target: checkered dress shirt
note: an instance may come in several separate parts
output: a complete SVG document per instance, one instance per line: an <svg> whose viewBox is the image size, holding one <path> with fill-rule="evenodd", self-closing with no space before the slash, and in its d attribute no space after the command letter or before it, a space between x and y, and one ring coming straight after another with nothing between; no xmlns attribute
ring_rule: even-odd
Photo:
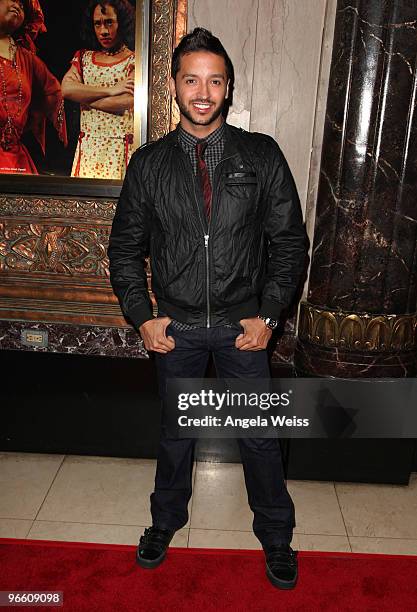
<svg viewBox="0 0 417 612"><path fill-rule="evenodd" d="M178 131L178 136L179 142L182 148L190 157L194 173L197 174L197 164L196 147L197 143L203 140L207 142L207 146L204 155L204 159L206 163L211 185L213 184L214 171L222 156L224 148L224 122L222 125L204 139L199 139L190 134L179 126Z"/></svg>

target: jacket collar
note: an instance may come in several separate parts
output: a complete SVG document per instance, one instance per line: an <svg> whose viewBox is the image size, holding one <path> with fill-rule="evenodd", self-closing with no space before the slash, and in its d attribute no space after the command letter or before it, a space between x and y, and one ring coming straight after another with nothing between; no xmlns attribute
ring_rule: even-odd
<svg viewBox="0 0 417 612"><path fill-rule="evenodd" d="M240 139L239 137L240 133L239 129L226 123L225 126L225 144L224 149L223 158L230 157L236 155L239 151L239 147L238 147Z"/></svg>

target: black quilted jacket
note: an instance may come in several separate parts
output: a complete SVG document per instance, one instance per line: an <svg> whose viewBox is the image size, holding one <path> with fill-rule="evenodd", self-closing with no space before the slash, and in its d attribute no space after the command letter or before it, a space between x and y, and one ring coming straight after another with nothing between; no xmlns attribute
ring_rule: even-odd
<svg viewBox="0 0 417 612"><path fill-rule="evenodd" d="M184 323L209 327L262 314L277 319L282 309L290 304L304 268L306 248L306 236L296 187L283 154L277 144L271 137L226 125L224 155L215 170L212 189L213 193L211 219L208 225L204 212L201 193L188 156L179 146L176 130L156 142L143 146L132 156L121 193L113 223L108 251L111 283L126 316L138 327L153 316L147 285L145 258L150 255L153 291L161 312Z"/></svg>

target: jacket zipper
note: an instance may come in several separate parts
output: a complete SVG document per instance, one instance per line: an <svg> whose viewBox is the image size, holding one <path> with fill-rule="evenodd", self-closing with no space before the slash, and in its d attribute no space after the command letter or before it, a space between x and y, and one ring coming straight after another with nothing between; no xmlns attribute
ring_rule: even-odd
<svg viewBox="0 0 417 612"><path fill-rule="evenodd" d="M206 232L204 220L202 219L201 212L195 188L195 177L188 154L185 154L188 160L188 164L191 169L193 181L193 186L194 200L197 210L198 217L202 228L204 240L206 271L206 298L207 308L206 327L211 328L210 321L210 271L209 248L209 244L210 230L212 214L210 216L207 233ZM220 160L216 165L213 172L213 178L212 193L217 197L218 189L214 190L215 183L214 179L216 170L220 164L236 155L236 153ZM214 208L213 203L216 197L212 197L212 204L211 213L213 213Z"/></svg>
<svg viewBox="0 0 417 612"><path fill-rule="evenodd" d="M206 292L207 310L207 314L206 327L210 329L210 280L209 257L209 234L204 236L205 249L206 261L206 272L207 270L206 279Z"/></svg>
<svg viewBox="0 0 417 612"><path fill-rule="evenodd" d="M208 248L209 242L209 223L207 233L206 232L204 221L202 218L201 211L198 201L197 195L195 189L195 177L193 177L193 188L194 198L203 232L204 240L205 255L206 271L206 298L207 308L206 327L209 328L210 326L210 302L209 298L210 290L210 280L209 257L209 252Z"/></svg>
<svg viewBox="0 0 417 612"><path fill-rule="evenodd" d="M214 205L215 200L217 206L218 184L215 180L216 170L220 164L236 155L236 154L221 159L214 168L213 173L212 197L211 208L211 212L210 217L208 221L208 233L204 236L205 240L206 258L206 266L207 270L206 285L207 313L207 328L210 328L210 280L209 241L211 222L215 208Z"/></svg>
<svg viewBox="0 0 417 612"><path fill-rule="evenodd" d="M188 165L191 167L193 190L194 197L194 201L197 211L197 215L199 219L201 226L203 234L204 240L205 256L206 272L206 294L207 310L206 325L208 329L210 326L210 312L209 289L210 285L209 264L209 253L208 249L209 237L209 233L206 233L206 229L199 205L195 187L195 178L191 163L187 154Z"/></svg>

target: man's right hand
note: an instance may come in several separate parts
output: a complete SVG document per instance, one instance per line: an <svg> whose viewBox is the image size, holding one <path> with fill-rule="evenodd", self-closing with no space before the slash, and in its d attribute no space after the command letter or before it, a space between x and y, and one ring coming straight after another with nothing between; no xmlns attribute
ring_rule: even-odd
<svg viewBox="0 0 417 612"><path fill-rule="evenodd" d="M169 352L175 348L175 339L171 336L166 336L166 329L172 320L170 317L157 317L149 320L143 323L139 328L140 333L145 347L147 351L153 351L165 354Z"/></svg>

